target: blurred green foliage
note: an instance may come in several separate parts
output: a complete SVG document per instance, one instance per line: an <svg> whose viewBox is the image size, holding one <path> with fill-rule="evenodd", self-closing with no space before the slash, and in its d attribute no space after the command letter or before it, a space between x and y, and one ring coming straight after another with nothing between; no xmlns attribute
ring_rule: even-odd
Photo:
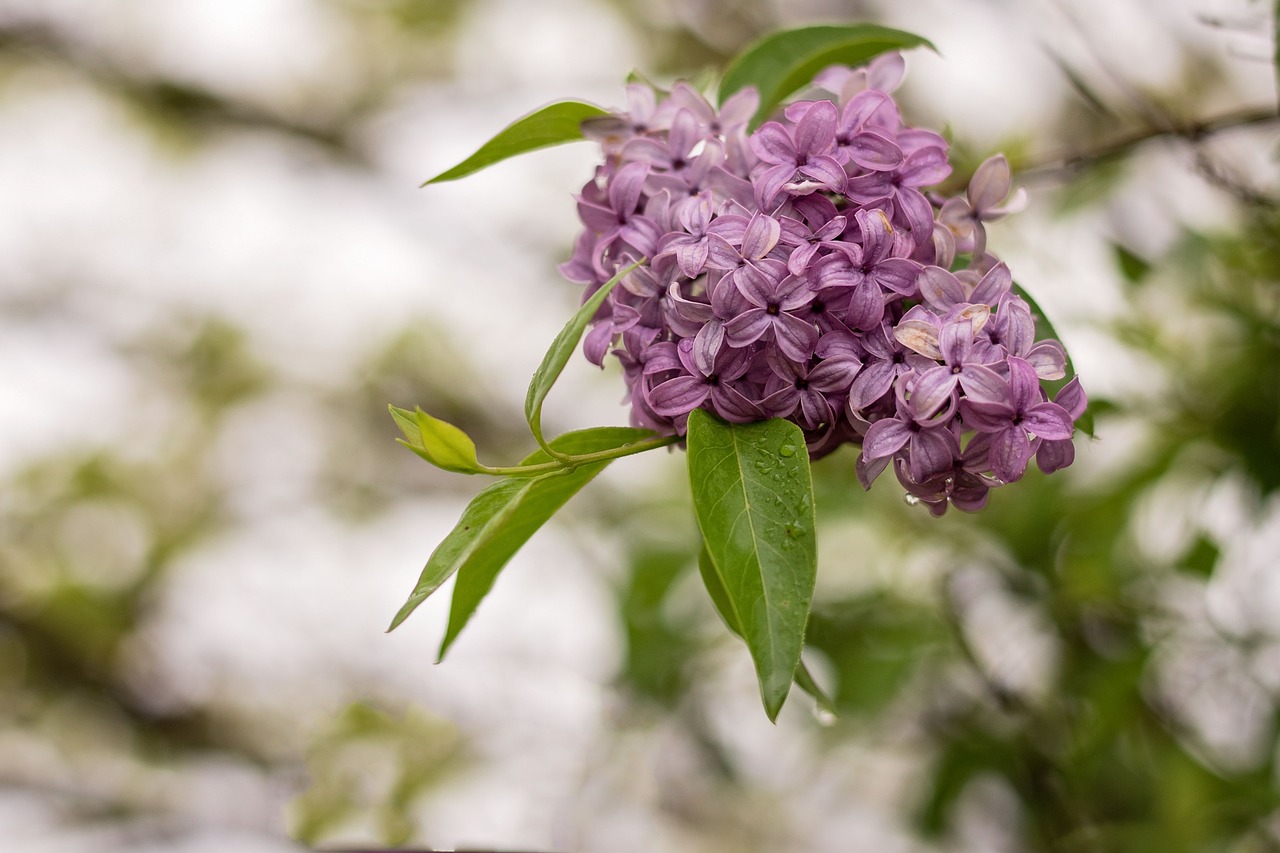
<svg viewBox="0 0 1280 853"><path fill-rule="evenodd" d="M292 805L292 833L307 846L347 834L349 823L372 819L380 842L391 847L401 847L422 833L415 809L423 798L467 764L464 742L453 725L414 709L395 715L363 702L351 705L310 746L307 764L310 786Z"/></svg>

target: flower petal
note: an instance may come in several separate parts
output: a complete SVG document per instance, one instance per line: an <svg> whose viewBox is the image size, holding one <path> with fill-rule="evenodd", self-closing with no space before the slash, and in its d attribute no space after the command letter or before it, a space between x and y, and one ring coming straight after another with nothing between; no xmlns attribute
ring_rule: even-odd
<svg viewBox="0 0 1280 853"><path fill-rule="evenodd" d="M649 390L647 397L650 406L656 413L665 417L674 417L688 413L702 404L710 393L711 386L701 379L685 375L668 380Z"/></svg>
<svg viewBox="0 0 1280 853"><path fill-rule="evenodd" d="M932 307L939 311L945 312L955 305L969 302L965 295L964 289L958 278L950 272L937 266L927 266L921 274L918 281L921 297Z"/></svg>
<svg viewBox="0 0 1280 853"><path fill-rule="evenodd" d="M1012 356L1008 360L1010 376L1009 381L1009 401L1015 412L1026 413L1041 401L1041 394L1038 378L1032 366L1024 359Z"/></svg>
<svg viewBox="0 0 1280 853"><path fill-rule="evenodd" d="M1056 395L1053 402L1063 407L1071 417L1073 421L1079 419L1087 407L1087 399L1081 386L1078 377L1074 377Z"/></svg>
<svg viewBox="0 0 1280 853"><path fill-rule="evenodd" d="M985 366L974 364L966 364L959 375L959 382L968 400L977 402L1005 404L1009 394L1008 383L993 370Z"/></svg>
<svg viewBox="0 0 1280 853"><path fill-rule="evenodd" d="M1006 483L1020 479L1032 454L1030 443L1025 431L1019 427L1011 425L993 436L990 459L991 469L995 476Z"/></svg>
<svg viewBox="0 0 1280 853"><path fill-rule="evenodd" d="M922 320L903 320L893 330L894 338L905 347L930 359L942 360L942 353L939 347L939 337L937 328L929 323Z"/></svg>
<svg viewBox="0 0 1280 853"><path fill-rule="evenodd" d="M854 412L859 412L882 398L889 390L896 375L895 366L892 361L876 359L866 364L851 385L848 406Z"/></svg>
<svg viewBox="0 0 1280 853"><path fill-rule="evenodd" d="M953 433L946 429L924 429L913 434L909 443L909 468L912 479L919 483L952 468L955 456L958 451Z"/></svg>
<svg viewBox="0 0 1280 853"><path fill-rule="evenodd" d="M1056 403L1045 402L1034 406L1022 414L1021 424L1027 431L1040 438L1047 440L1066 440L1071 437L1073 430L1072 419L1065 409Z"/></svg>
<svg viewBox="0 0 1280 853"><path fill-rule="evenodd" d="M965 398L960 405L960 414L964 424L982 433L997 434L1010 427L1013 415L1012 411L1007 404L1002 403L980 402Z"/></svg>
<svg viewBox="0 0 1280 853"><path fill-rule="evenodd" d="M1075 458L1075 449L1073 444L1069 439L1059 441L1045 441L1041 443L1036 453L1036 461L1039 468L1046 474L1051 474L1072 464Z"/></svg>
<svg viewBox="0 0 1280 853"><path fill-rule="evenodd" d="M835 143L835 133L838 121L836 106L830 101L820 100L813 102L796 124L794 134L796 152L802 155L816 155L825 154L831 150Z"/></svg>
<svg viewBox="0 0 1280 853"><path fill-rule="evenodd" d="M865 131L854 136L845 148L852 161L863 168L876 171L890 171L899 167L905 159L902 151L895 142L879 134Z"/></svg>
<svg viewBox="0 0 1280 853"><path fill-rule="evenodd" d="M828 155L815 155L808 158L805 164L798 167L798 172L818 182L829 190L838 193L843 192L847 182L847 175L838 160Z"/></svg>
<svg viewBox="0 0 1280 853"><path fill-rule="evenodd" d="M906 423L896 418L882 418L871 425L863 439L862 459L869 461L889 457L908 443L912 436L912 431Z"/></svg>
<svg viewBox="0 0 1280 853"><path fill-rule="evenodd" d="M786 164L794 167L797 163L796 146L790 134L783 125L775 121L770 121L761 126L750 136L750 149L763 161L772 165Z"/></svg>
<svg viewBox="0 0 1280 853"><path fill-rule="evenodd" d="M812 355L818 336L817 328L810 322L788 313L782 313L773 318L773 329L779 347L785 356L799 362L807 361Z"/></svg>
<svg viewBox="0 0 1280 853"><path fill-rule="evenodd" d="M777 220L763 213L756 213L750 220L745 231L741 247L742 258L753 259L761 259L776 246L781 234L781 227Z"/></svg>
<svg viewBox="0 0 1280 853"><path fill-rule="evenodd" d="M967 192L969 203L979 214L997 205L1009 195L1011 184L1011 170L1007 160L1003 154L997 154L984 161L975 171L970 181Z"/></svg>
<svg viewBox="0 0 1280 853"><path fill-rule="evenodd" d="M916 379L911 388L910 408L916 421L926 421L939 411L948 400L957 384L957 377L948 367L940 366L926 371Z"/></svg>
<svg viewBox="0 0 1280 853"><path fill-rule="evenodd" d="M725 340L730 346L739 348L747 346L760 339L770 329L772 318L761 308L752 308L740 314L727 322L724 327L725 331Z"/></svg>
<svg viewBox="0 0 1280 853"><path fill-rule="evenodd" d="M1011 275L1006 264L1000 263L986 273L966 300L973 303L979 303L994 307L1006 293L1010 292L1012 281Z"/></svg>
<svg viewBox="0 0 1280 853"><path fill-rule="evenodd" d="M1063 378L1066 371L1066 354L1061 344L1057 340L1047 339L1037 343L1026 353L1025 358L1032 366L1036 374L1042 379L1051 381Z"/></svg>

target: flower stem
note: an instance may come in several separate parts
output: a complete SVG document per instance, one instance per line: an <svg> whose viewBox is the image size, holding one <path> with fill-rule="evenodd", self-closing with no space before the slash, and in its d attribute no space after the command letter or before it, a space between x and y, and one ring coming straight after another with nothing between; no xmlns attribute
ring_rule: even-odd
<svg viewBox="0 0 1280 853"><path fill-rule="evenodd" d="M529 465L502 467L482 466L482 473L499 476L532 476L563 471L570 471L580 466L624 457L671 445L683 439L679 436L661 436L602 451L578 455L564 455L548 462Z"/></svg>

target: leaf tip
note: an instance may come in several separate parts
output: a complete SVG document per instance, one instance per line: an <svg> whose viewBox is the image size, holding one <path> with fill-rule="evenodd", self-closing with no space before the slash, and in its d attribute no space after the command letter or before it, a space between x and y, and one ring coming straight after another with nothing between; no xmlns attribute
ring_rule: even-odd
<svg viewBox="0 0 1280 853"><path fill-rule="evenodd" d="M758 673L760 680L761 695L765 711L770 721L775 724L778 716L790 692L794 680L795 670L785 676L778 673Z"/></svg>

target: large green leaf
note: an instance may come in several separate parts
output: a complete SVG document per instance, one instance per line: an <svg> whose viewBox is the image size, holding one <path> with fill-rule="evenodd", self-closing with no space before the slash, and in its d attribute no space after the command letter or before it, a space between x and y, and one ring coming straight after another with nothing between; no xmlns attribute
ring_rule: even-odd
<svg viewBox="0 0 1280 853"><path fill-rule="evenodd" d="M544 400L570 359L587 327L609 294L623 278L643 262L637 261L621 270L585 302L556 336L532 378L525 401L525 411L527 420L534 436L542 447L546 448L541 429L541 414Z"/></svg>
<svg viewBox="0 0 1280 853"><path fill-rule="evenodd" d="M457 165L425 182L423 186L457 179L473 173L495 163L529 151L584 139L580 124L586 119L609 115L603 108L582 102L569 100L553 103L518 119L481 146L477 151Z"/></svg>
<svg viewBox="0 0 1280 853"><path fill-rule="evenodd" d="M782 100L810 82L818 72L831 65L860 65L888 51L924 46L934 49L932 44L922 37L906 32L869 24L846 26L815 26L777 32L766 36L752 44L729 65L720 84L720 103L746 86L755 86L760 95L760 106L752 123L753 128L765 121Z"/></svg>
<svg viewBox="0 0 1280 853"><path fill-rule="evenodd" d="M732 605L721 573L716 567L704 543L699 555L698 567L705 586L716 610L730 631L740 639L745 639L741 625L738 621L738 616ZM816 681L802 660L795 676L796 684L813 698L821 711L833 716L837 713L835 703Z"/></svg>
<svg viewBox="0 0 1280 853"><path fill-rule="evenodd" d="M1051 338L1062 342L1060 337L1047 315L1032 296L1020 285L1015 282L1012 290L1026 302L1031 311L1035 326L1036 340ZM1050 387L1053 393L1069 382L1076 375L1071 358L1064 345L1066 356L1065 374L1063 378L1052 383ZM1093 414L1089 406L1075 423L1089 437L1095 437Z"/></svg>
<svg viewBox="0 0 1280 853"><path fill-rule="evenodd" d="M816 540L813 492L807 451L801 430L794 424L778 419L744 425L727 424L702 410L694 410L688 422L688 460L695 510L706 548L725 595L726 622L738 626L755 663L765 710L771 720L775 719L797 674L816 576Z"/></svg>
<svg viewBox="0 0 1280 853"><path fill-rule="evenodd" d="M440 652L441 657L468 621L500 571L512 556L558 509L608 464L606 460L536 477L506 478L482 490L468 506L457 524L430 556L415 588L387 630L392 630L451 576L458 572L448 629ZM615 448L651 436L650 431L616 427L603 427L566 434L550 442L557 451L570 454L591 453ZM547 454L539 450L525 459L522 464L536 464L551 461Z"/></svg>

